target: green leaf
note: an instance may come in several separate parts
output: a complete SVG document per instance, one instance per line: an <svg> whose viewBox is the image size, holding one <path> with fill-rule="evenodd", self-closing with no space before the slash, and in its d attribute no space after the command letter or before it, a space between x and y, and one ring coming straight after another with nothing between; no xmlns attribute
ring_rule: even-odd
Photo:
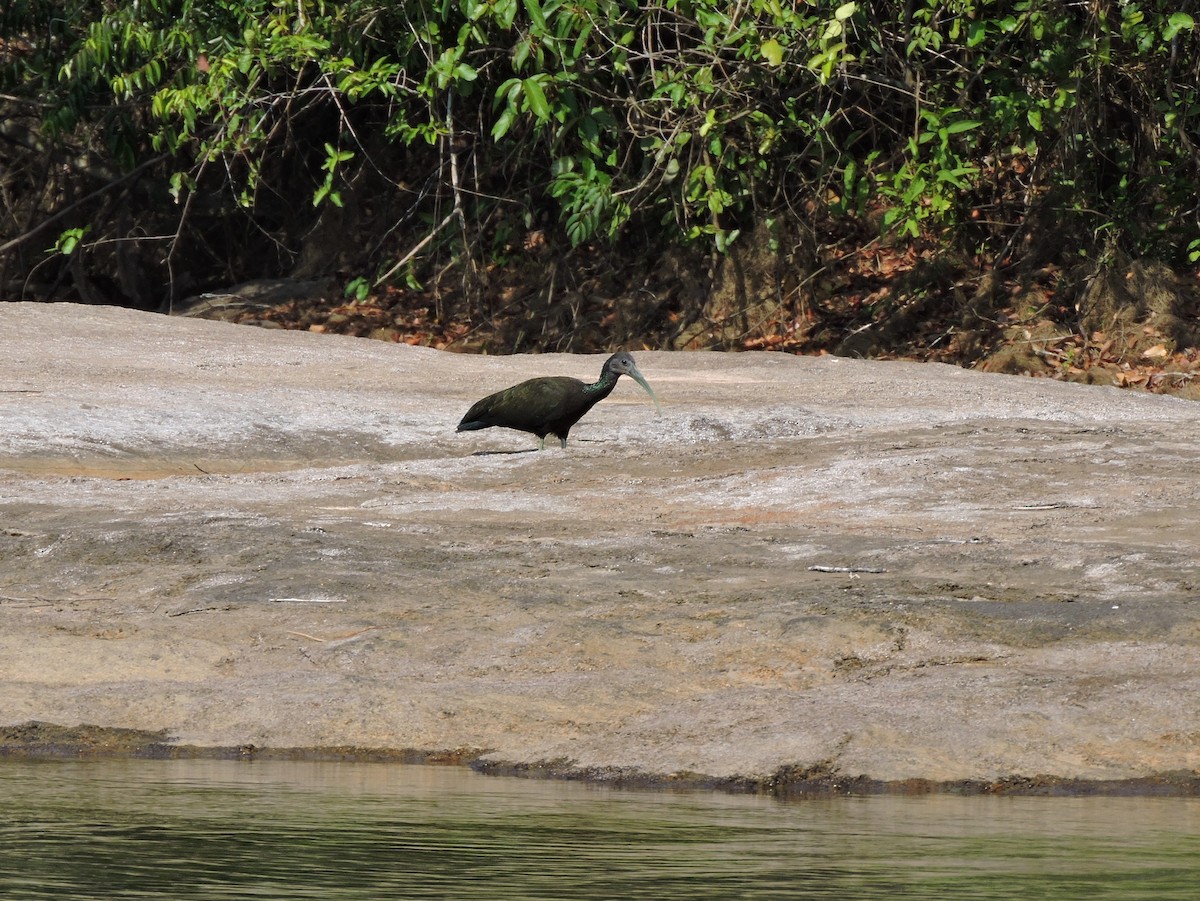
<svg viewBox="0 0 1200 901"><path fill-rule="evenodd" d="M946 127L945 132L948 134L956 134L971 130L980 126L983 122L976 120L961 120L952 123Z"/></svg>
<svg viewBox="0 0 1200 901"><path fill-rule="evenodd" d="M857 10L857 2L847 2L840 6L835 12L835 19L839 21L844 21L852 16Z"/></svg>
<svg viewBox="0 0 1200 901"><path fill-rule="evenodd" d="M69 229L61 233L56 243L54 250L64 255L69 255L73 252L89 230L90 226L82 228L77 228Z"/></svg>
<svg viewBox="0 0 1200 901"><path fill-rule="evenodd" d="M344 297L360 302L365 301L369 296L371 286L369 280L364 277L360 276L351 280L345 285L343 293Z"/></svg>
<svg viewBox="0 0 1200 901"><path fill-rule="evenodd" d="M1169 41L1174 39L1180 31L1189 30L1193 30L1195 26L1195 21L1192 16L1184 12L1175 12L1168 18L1168 22L1163 34L1164 39Z"/></svg>
<svg viewBox="0 0 1200 901"><path fill-rule="evenodd" d="M532 23L534 27L535 33L543 33L547 30L547 25L542 8L538 0L524 0L524 5L530 17Z"/></svg>
<svg viewBox="0 0 1200 901"><path fill-rule="evenodd" d="M526 99L529 108L539 120L544 121L548 120L550 115L550 107L544 92L535 76L524 80L522 84Z"/></svg>
<svg viewBox="0 0 1200 901"><path fill-rule="evenodd" d="M522 80L514 77L506 80L496 89L493 106L494 108L505 102L511 107L515 105L520 95Z"/></svg>
<svg viewBox="0 0 1200 901"><path fill-rule="evenodd" d="M782 64L784 51L782 46L773 38L766 40L761 46L760 49L761 54L771 66L778 66Z"/></svg>
<svg viewBox="0 0 1200 901"><path fill-rule="evenodd" d="M169 183L169 192L176 204L180 203L181 194L185 188L191 190L194 186L191 179L185 172L177 171L170 176Z"/></svg>
<svg viewBox="0 0 1200 901"><path fill-rule="evenodd" d="M507 106L501 113L493 125L491 132L493 139L498 141L501 138L509 131L516 118L516 109L512 106Z"/></svg>
<svg viewBox="0 0 1200 901"><path fill-rule="evenodd" d="M969 176L973 175L978 171L973 167L961 167L950 170L940 170L937 174L937 180L939 183L948 184L960 189L964 189L967 185L964 179Z"/></svg>
<svg viewBox="0 0 1200 901"><path fill-rule="evenodd" d="M527 37L518 42L513 49L512 56L512 64L515 71L520 71L524 66L530 55L532 48L532 42Z"/></svg>

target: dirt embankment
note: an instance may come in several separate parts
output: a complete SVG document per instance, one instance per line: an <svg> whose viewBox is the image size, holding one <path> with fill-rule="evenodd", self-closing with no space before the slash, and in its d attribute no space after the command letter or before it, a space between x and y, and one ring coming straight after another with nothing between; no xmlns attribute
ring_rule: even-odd
<svg viewBox="0 0 1200 901"><path fill-rule="evenodd" d="M647 353L635 357L664 404L660 416L627 380L574 430L567 451L526 452L536 440L503 430L457 435L453 426L473 399L534 374L597 375L602 357L466 357L379 342L170 319L114 309L5 304L0 309L0 715L9 750L55 740L30 721L141 730L162 747L439 753L494 768L757 783L804 779L1045 784L1059 780L1138 780L1194 787L1200 766L1200 484L1195 480L1200 408L1188 400L913 364L763 354Z"/></svg>

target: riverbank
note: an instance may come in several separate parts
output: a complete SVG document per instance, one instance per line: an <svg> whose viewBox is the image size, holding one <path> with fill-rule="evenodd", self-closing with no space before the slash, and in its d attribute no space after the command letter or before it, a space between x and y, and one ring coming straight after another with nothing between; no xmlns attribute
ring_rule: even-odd
<svg viewBox="0 0 1200 901"><path fill-rule="evenodd" d="M661 414L627 381L575 428L565 453L515 432L453 433L459 416L479 396L538 373L596 377L603 357L470 357L358 339L253 329L104 308L4 304L0 377L0 725L81 723L163 735L163 748L347 749L459 755L483 770L761 785L786 773L847 784L1194 784L1200 765L1199 695L1200 486L1196 485L1197 405L1187 400L924 365L766 354L634 353L664 405Z"/></svg>

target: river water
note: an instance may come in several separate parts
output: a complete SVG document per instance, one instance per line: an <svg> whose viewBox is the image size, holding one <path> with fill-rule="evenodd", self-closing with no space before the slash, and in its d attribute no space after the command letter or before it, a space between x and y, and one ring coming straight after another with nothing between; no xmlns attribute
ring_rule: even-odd
<svg viewBox="0 0 1200 901"><path fill-rule="evenodd" d="M345 763L202 761L0 761L0 898L7 899L574 899L1042 899L1194 899L1200 896L1200 799L1132 798L865 797L794 801L705 793L634 792L578 784L488 777L460 768Z"/></svg>

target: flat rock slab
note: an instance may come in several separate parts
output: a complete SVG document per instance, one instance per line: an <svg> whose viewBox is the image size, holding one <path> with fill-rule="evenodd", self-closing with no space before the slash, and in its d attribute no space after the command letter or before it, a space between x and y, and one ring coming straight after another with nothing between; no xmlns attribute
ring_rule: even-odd
<svg viewBox="0 0 1200 901"><path fill-rule="evenodd" d="M0 304L0 726L42 721L160 731L187 745L483 751L487 761L654 774L760 777L788 768L886 780L988 780L1018 775L1107 780L1200 770L1200 405L1179 399L921 365L765 354L635 353L663 404L660 415L629 379L575 428L568 448L534 452L534 437L501 429L455 435L457 419L480 396L539 373L597 377L602 356L470 357L377 342L69 305Z"/></svg>

